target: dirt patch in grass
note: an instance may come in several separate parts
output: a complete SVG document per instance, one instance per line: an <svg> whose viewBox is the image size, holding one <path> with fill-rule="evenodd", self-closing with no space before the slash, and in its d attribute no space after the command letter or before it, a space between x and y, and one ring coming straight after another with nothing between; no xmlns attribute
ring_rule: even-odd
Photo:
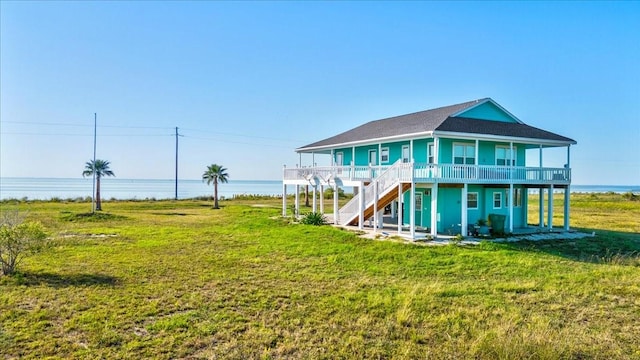
<svg viewBox="0 0 640 360"><path fill-rule="evenodd" d="M105 221L124 220L128 219L126 216L100 212L90 213L92 212L84 213L75 213L63 211L60 216L61 220L75 222L96 222Z"/></svg>

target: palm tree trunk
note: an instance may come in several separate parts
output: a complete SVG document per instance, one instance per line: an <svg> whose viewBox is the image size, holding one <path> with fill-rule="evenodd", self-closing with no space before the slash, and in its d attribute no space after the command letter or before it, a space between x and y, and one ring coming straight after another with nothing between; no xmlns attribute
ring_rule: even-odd
<svg viewBox="0 0 640 360"><path fill-rule="evenodd" d="M97 177L96 180L96 211L102 211L101 206L100 187L100 177Z"/></svg>
<svg viewBox="0 0 640 360"><path fill-rule="evenodd" d="M214 209L219 209L218 198L218 189L217 184L218 186L217 180L214 179Z"/></svg>
<svg viewBox="0 0 640 360"><path fill-rule="evenodd" d="M309 201L309 185L306 185L305 188L305 206L308 207L310 206Z"/></svg>

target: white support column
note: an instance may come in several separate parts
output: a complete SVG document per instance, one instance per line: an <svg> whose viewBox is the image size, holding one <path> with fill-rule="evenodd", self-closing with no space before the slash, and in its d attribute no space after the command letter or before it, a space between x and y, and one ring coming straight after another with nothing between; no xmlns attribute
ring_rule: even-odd
<svg viewBox="0 0 640 360"><path fill-rule="evenodd" d="M479 141L477 138L475 141L475 165L479 165Z"/></svg>
<svg viewBox="0 0 640 360"><path fill-rule="evenodd" d="M437 236L437 227L438 221L437 217L438 211L438 183L434 183L432 188L431 195L431 235L435 237Z"/></svg>
<svg viewBox="0 0 640 360"><path fill-rule="evenodd" d="M282 206L282 216L285 217L287 216L287 198L286 200L287 194L287 185L283 183L283 187Z"/></svg>
<svg viewBox="0 0 640 360"><path fill-rule="evenodd" d="M350 174L349 178L352 180L353 180L355 173L354 175L355 171L355 164L353 160L352 160L350 164L351 166Z"/></svg>
<svg viewBox="0 0 640 360"><path fill-rule="evenodd" d="M295 204L294 217L297 217L299 214L299 200L300 186L296 184L295 187Z"/></svg>
<svg viewBox="0 0 640 360"><path fill-rule="evenodd" d="M539 167L542 168L543 166L543 154L542 150L543 148L541 144L539 147Z"/></svg>
<svg viewBox="0 0 640 360"><path fill-rule="evenodd" d="M434 137L434 164L439 164L439 148L440 146L438 137Z"/></svg>
<svg viewBox="0 0 640 360"><path fill-rule="evenodd" d="M569 223L570 217L570 185L566 185L568 186L565 188L564 197L564 230L567 231L571 228Z"/></svg>
<svg viewBox="0 0 640 360"><path fill-rule="evenodd" d="M320 185L320 189L319 198L320 203L319 210L320 208L320 213L324 214L324 185Z"/></svg>
<svg viewBox="0 0 640 360"><path fill-rule="evenodd" d="M570 229L570 183L565 187L564 200L564 230L567 231ZM570 144L567 147L567 160L566 167L567 171L570 171Z"/></svg>
<svg viewBox="0 0 640 360"><path fill-rule="evenodd" d="M548 218L547 220L548 224L548 229L552 231L553 225L553 197L554 188L552 183L549 188L548 201L548 203L547 208L548 206L547 213Z"/></svg>
<svg viewBox="0 0 640 360"><path fill-rule="evenodd" d="M379 226L378 221L378 184L377 180L374 180L373 188L374 194L374 208L373 215L374 219L373 224L373 228L374 232L376 232Z"/></svg>
<svg viewBox="0 0 640 360"><path fill-rule="evenodd" d="M317 212L317 208L316 191L316 185L313 185L312 188L312 210L314 213Z"/></svg>
<svg viewBox="0 0 640 360"><path fill-rule="evenodd" d="M513 182L512 180L509 186L509 195L508 199L509 205L508 203L509 217L509 233L513 233L513 214L514 194L514 187Z"/></svg>
<svg viewBox="0 0 640 360"><path fill-rule="evenodd" d="M412 138L410 141L410 158L409 160L413 165L414 161L414 141ZM414 170L412 165L412 171Z"/></svg>
<svg viewBox="0 0 640 360"><path fill-rule="evenodd" d="M513 142L510 142L510 156L509 161L510 159L510 167L514 168L513 167L515 166L514 159Z"/></svg>
<svg viewBox="0 0 640 360"><path fill-rule="evenodd" d="M468 234L467 235L468 219L468 206L467 202L468 184L464 182L463 187L461 193L461 235L466 237Z"/></svg>
<svg viewBox="0 0 640 360"><path fill-rule="evenodd" d="M331 151L331 155L330 155L331 157L330 164L332 167L335 166L335 151L333 148Z"/></svg>
<svg viewBox="0 0 640 360"><path fill-rule="evenodd" d="M474 175L473 177L477 179L480 175L479 172L480 172L478 167L479 165L479 141L477 138L475 141L475 162L476 170L474 171Z"/></svg>
<svg viewBox="0 0 640 360"><path fill-rule="evenodd" d="M400 235L402 230L403 217L402 210L403 200L402 187L402 183L398 183L398 199L397 220L397 225L398 235Z"/></svg>
<svg viewBox="0 0 640 360"><path fill-rule="evenodd" d="M315 154L316 153L312 152L312 167L315 167L316 166L315 159Z"/></svg>
<svg viewBox="0 0 640 360"><path fill-rule="evenodd" d="M339 200L339 189L336 181L334 184L333 204L334 220L334 225L337 225L339 221L338 216L339 218L338 198Z"/></svg>
<svg viewBox="0 0 640 360"><path fill-rule="evenodd" d="M410 204L409 208L410 214L410 236L413 241L415 234L415 183L413 179L411 179L411 185Z"/></svg>
<svg viewBox="0 0 640 360"><path fill-rule="evenodd" d="M539 228L544 228L544 202L545 188L541 187L539 189Z"/></svg>
<svg viewBox="0 0 640 360"><path fill-rule="evenodd" d="M392 201L391 204L391 218L394 219L397 214L397 205L396 201Z"/></svg>
<svg viewBox="0 0 640 360"><path fill-rule="evenodd" d="M359 226L358 224L359 229L363 229L364 223L364 205L365 207L364 200L364 184L362 181L359 186L359 200L358 198L359 204Z"/></svg>
<svg viewBox="0 0 640 360"><path fill-rule="evenodd" d="M352 154L351 163L352 167L355 166L355 147L356 146L352 147Z"/></svg>

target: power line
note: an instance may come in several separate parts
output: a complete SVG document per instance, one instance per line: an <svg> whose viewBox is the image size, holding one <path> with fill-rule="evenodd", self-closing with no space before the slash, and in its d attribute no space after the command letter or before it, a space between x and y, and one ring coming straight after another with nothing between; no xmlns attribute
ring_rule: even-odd
<svg viewBox="0 0 640 360"><path fill-rule="evenodd" d="M199 140L213 141L223 143L238 144L245 145L262 146L271 147L275 147L291 149L291 147L289 146L280 145L266 144L255 143L245 142L235 141L223 140L215 138L211 138L197 137L186 135L182 135L186 138L194 139Z"/></svg>
<svg viewBox="0 0 640 360"><path fill-rule="evenodd" d="M304 140L300 140L288 138L280 138L260 136L242 134L234 133L223 132L209 131L205 131L197 129L186 128L182 128L182 130L188 130L195 131L199 133L208 134L219 135L232 136L263 139L269 140L288 141L302 142Z"/></svg>
<svg viewBox="0 0 640 360"><path fill-rule="evenodd" d="M0 121L3 123L21 124L32 125L58 126L63 126L86 127L90 127L90 125L85 124L63 123L39 122L31 122L9 121ZM139 129L166 129L164 130L174 129L171 127L147 126L134 126L112 125L101 125L97 128L117 128L134 129L132 128Z"/></svg>
<svg viewBox="0 0 640 360"><path fill-rule="evenodd" d="M93 134L82 134L60 133L47 133L25 132L8 132L0 131L0 134L5 135L13 135L46 136L93 136ZM100 134L99 137L152 137L173 136L173 134Z"/></svg>

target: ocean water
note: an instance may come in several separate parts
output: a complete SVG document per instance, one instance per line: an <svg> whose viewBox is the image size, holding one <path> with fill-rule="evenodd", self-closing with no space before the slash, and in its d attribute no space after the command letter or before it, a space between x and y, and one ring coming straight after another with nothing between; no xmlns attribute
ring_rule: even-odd
<svg viewBox="0 0 640 360"><path fill-rule="evenodd" d="M47 200L55 197L63 199L82 197L90 197L92 192L92 178L17 178L1 177L0 182L0 199L19 199L26 198L30 199ZM144 199L148 198L163 199L173 199L175 194L175 180L102 178L101 183L101 195L103 199ZM219 196L227 198L243 194L276 196L282 194L282 180L230 180L229 183L218 185ZM207 185L200 180L178 180L178 198L182 199L213 195L213 185ZM581 193L604 193L608 192L623 193L630 192L640 193L640 185L571 185L571 191ZM292 193L294 188L290 187L287 193ZM535 188L530 190L535 193ZM346 189L348 193L352 189Z"/></svg>
<svg viewBox="0 0 640 360"><path fill-rule="evenodd" d="M0 199L19 199L26 198L30 199L47 200L55 197L63 199L82 197L90 197L92 193L92 178L15 178L1 177L0 182ZM102 178L101 183L101 198L106 199L144 199L148 198L163 199L173 199L175 195L175 180ZM253 194L274 196L282 194L282 181L260 180L231 180L227 183L218 185L218 193L220 197L230 198L240 194ZM200 180L178 180L178 198L182 199L213 195L213 185L208 185Z"/></svg>

